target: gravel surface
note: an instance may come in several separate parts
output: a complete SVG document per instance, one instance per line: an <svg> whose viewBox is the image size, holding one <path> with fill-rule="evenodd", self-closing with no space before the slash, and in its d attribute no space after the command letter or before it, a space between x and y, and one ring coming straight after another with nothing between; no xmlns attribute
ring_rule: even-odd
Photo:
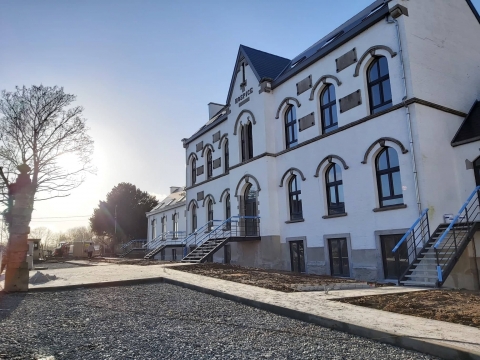
<svg viewBox="0 0 480 360"><path fill-rule="evenodd" d="M0 295L0 359L238 359L434 359L432 357L272 314L267 312L201 293L167 284L160 283L144 285L38 293Z"/></svg>

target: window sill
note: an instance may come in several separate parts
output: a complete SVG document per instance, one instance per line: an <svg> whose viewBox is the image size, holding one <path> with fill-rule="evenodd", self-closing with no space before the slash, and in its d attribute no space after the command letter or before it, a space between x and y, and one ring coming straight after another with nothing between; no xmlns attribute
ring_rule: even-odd
<svg viewBox="0 0 480 360"><path fill-rule="evenodd" d="M405 204L398 204L400 205L395 205L384 207L379 208L375 208L374 207L373 212L380 212L392 210L407 208L407 205Z"/></svg>
<svg viewBox="0 0 480 360"><path fill-rule="evenodd" d="M286 224L293 223L303 222L306 220L302 219L299 219L295 220L291 220L285 221Z"/></svg>
<svg viewBox="0 0 480 360"><path fill-rule="evenodd" d="M328 215L322 216L323 219L326 219L335 218L347 216L347 213L340 213L342 214L338 214Z"/></svg>

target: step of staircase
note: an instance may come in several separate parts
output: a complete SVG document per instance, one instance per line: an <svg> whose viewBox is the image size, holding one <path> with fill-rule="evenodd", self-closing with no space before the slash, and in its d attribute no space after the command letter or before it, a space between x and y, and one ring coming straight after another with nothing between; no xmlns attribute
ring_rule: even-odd
<svg viewBox="0 0 480 360"><path fill-rule="evenodd" d="M408 280L404 281L400 281L401 284L408 286L414 286L431 287L436 287L436 282L425 282L419 281Z"/></svg>

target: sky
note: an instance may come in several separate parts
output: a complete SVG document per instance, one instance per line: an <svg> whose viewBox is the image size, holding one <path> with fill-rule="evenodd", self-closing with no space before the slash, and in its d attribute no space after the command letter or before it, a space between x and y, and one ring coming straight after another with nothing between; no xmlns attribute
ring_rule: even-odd
<svg viewBox="0 0 480 360"><path fill-rule="evenodd" d="M213 0L42 0L0 0L0 90L14 91L15 86L31 85L62 86L66 92L78 96L75 105L83 106L90 134L95 143L93 161L98 170L67 198L60 198L36 203L31 228L45 226L55 231L63 231L74 226L86 226L93 210L112 188L120 182L129 182L161 199L167 195L171 186L185 186L185 155L181 140L190 136L208 120L208 102L225 103L238 49L240 44L288 58L294 57L370 4L374 0L307 0L294 2L282 0L249 0L235 1ZM480 0L473 0L479 10Z"/></svg>

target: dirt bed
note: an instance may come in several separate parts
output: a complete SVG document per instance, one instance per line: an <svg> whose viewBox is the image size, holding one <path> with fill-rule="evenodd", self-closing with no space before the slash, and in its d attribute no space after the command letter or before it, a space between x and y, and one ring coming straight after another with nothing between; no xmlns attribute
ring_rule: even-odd
<svg viewBox="0 0 480 360"><path fill-rule="evenodd" d="M111 258L106 259L104 258L94 258L89 261L94 262L103 262L122 265L138 265L143 266L154 265L158 265L166 263L170 263L172 262L166 261L149 260L141 259L133 259L117 258L119 259Z"/></svg>
<svg viewBox="0 0 480 360"><path fill-rule="evenodd" d="M300 291L294 287L303 284L301 285L319 286L350 283L353 284L362 284L355 280L341 278L337 278L328 276L314 275L298 274L290 272L285 272L277 270L270 270L254 268L249 268L231 265L212 263L205 263L186 266L170 267L173 269L211 277L260 287L273 290L285 292L293 292Z"/></svg>
<svg viewBox="0 0 480 360"><path fill-rule="evenodd" d="M460 324L480 328L480 292L475 292L463 290L431 290L426 291L397 294L369 296L354 298L350 298L339 300L341 302L392 312Z"/></svg>

